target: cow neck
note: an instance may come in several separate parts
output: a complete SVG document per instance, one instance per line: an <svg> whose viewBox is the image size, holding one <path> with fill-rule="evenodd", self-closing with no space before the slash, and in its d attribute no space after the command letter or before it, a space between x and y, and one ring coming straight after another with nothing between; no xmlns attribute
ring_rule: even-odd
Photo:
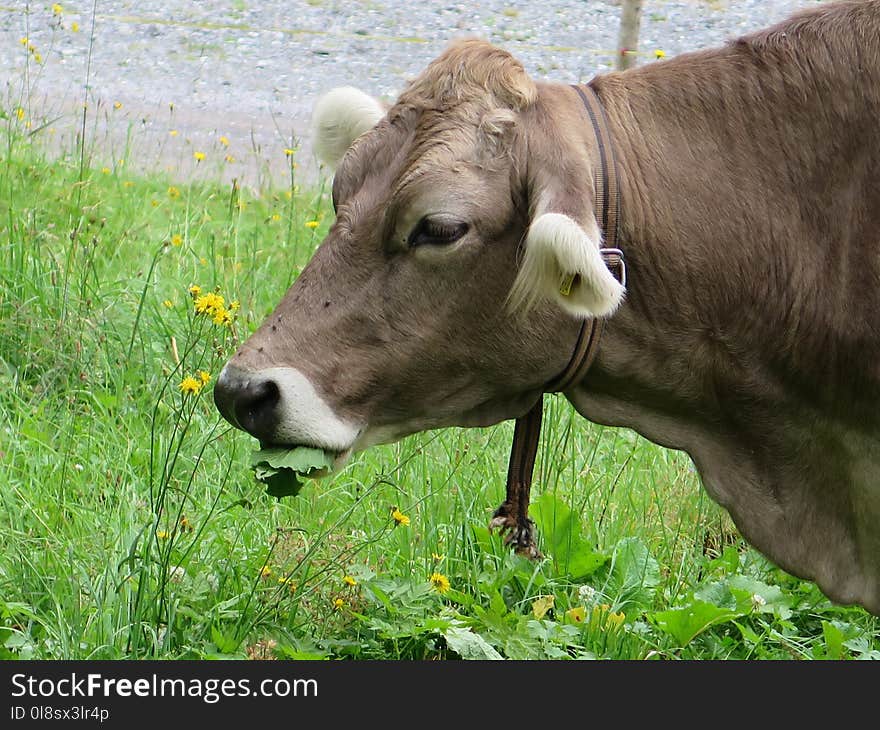
<svg viewBox="0 0 880 730"><path fill-rule="evenodd" d="M606 117L600 100L592 87L572 86L583 102L593 127L599 154L599 164L595 171L594 189L595 195L594 208L599 226L603 233L604 245L600 252L606 265L625 287L626 273L622 251L618 248L620 200L617 167ZM543 398L541 396L529 412L516 420L507 478L507 502L518 506L522 516L527 514L531 483L540 435L543 412ZM595 359L604 326L604 320L600 318L587 318L581 324L577 340L570 360L565 369L545 386L544 392L562 392L583 379Z"/></svg>

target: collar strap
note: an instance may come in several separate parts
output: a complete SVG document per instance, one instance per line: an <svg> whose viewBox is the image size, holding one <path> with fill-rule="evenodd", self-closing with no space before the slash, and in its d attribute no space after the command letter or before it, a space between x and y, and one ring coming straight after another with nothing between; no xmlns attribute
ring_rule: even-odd
<svg viewBox="0 0 880 730"><path fill-rule="evenodd" d="M619 238L619 214L620 206L617 168L606 118L600 100L591 87L572 86L583 102L592 124L599 153L599 165L595 173L594 185L595 197L594 209L599 227L603 234L604 247L600 251L606 265L618 278L625 287L626 273L622 251L617 247ZM596 355L604 323L600 318L589 318L582 322L572 357L564 371L546 385L546 392L561 392L581 380L589 369Z"/></svg>
<svg viewBox="0 0 880 730"><path fill-rule="evenodd" d="M543 396L528 413L516 420L507 476L507 496L505 504L496 514L512 518L503 525L508 531L506 542L513 544L518 551L535 557L539 555L531 534L530 521L527 516L531 483L538 446L543 413ZM595 211L605 246L600 252L606 265L625 286L626 272L622 251L618 248L620 203L617 169L606 118L600 100L591 87L573 86L583 102L591 121L597 142L600 163L595 174ZM545 386L545 392L561 392L583 379L595 359L605 320L590 317L582 322L572 356L565 369Z"/></svg>

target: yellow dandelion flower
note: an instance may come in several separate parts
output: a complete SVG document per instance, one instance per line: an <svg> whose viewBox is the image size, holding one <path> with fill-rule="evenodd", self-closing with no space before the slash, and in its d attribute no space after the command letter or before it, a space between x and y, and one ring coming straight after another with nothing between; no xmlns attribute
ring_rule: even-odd
<svg viewBox="0 0 880 730"><path fill-rule="evenodd" d="M118 101L116 101L115 103L114 101L113 108L116 110L118 110L122 108L122 103Z"/></svg>
<svg viewBox="0 0 880 730"><path fill-rule="evenodd" d="M60 4L56 3L51 6L51 8L54 16L55 15L61 15L63 12L63 8Z"/></svg>
<svg viewBox="0 0 880 730"><path fill-rule="evenodd" d="M264 565L260 571L260 577L264 579L268 578L272 576L272 569L268 565Z"/></svg>
<svg viewBox="0 0 880 730"><path fill-rule="evenodd" d="M199 262L202 265L206 265L207 263L207 259L204 257L200 257Z"/></svg>
<svg viewBox="0 0 880 730"><path fill-rule="evenodd" d="M583 623L586 617L586 611L584 607L580 606L568 610L565 614L566 618L573 623Z"/></svg>
<svg viewBox="0 0 880 730"><path fill-rule="evenodd" d="M184 515L179 519L179 524L181 529L186 532L194 532L194 527L191 521Z"/></svg>
<svg viewBox="0 0 880 730"><path fill-rule="evenodd" d="M666 57L666 52L660 49L656 49L658 50L655 50L655 57L658 59L662 59Z"/></svg>
<svg viewBox="0 0 880 730"><path fill-rule="evenodd" d="M21 37L19 41L20 44L25 47L30 47L30 42L28 37Z"/></svg>
<svg viewBox="0 0 880 730"><path fill-rule="evenodd" d="M78 33L80 29L79 23L75 21L71 23L71 31L74 33Z"/></svg>
<svg viewBox="0 0 880 730"><path fill-rule="evenodd" d="M123 187L129 188L134 186L134 182L130 181L124 181L123 185L125 186Z"/></svg>
<svg viewBox="0 0 880 730"><path fill-rule="evenodd" d="M212 293L211 298L210 304L213 310L217 311L225 309L225 300L223 296L215 292L216 293Z"/></svg>
<svg viewBox="0 0 880 730"><path fill-rule="evenodd" d="M173 186L169 186L167 190L168 196L172 198L178 198L180 195L180 191L177 187Z"/></svg>
<svg viewBox="0 0 880 730"><path fill-rule="evenodd" d="M197 314L214 314L219 311L225 311L225 301L223 296L214 292L210 292L205 294L201 294L196 297L194 304Z"/></svg>
<svg viewBox="0 0 880 730"><path fill-rule="evenodd" d="M194 299L198 298L201 294L202 290L199 285L191 285L188 290L190 294Z"/></svg>
<svg viewBox="0 0 880 730"><path fill-rule="evenodd" d="M197 314L203 314L207 313L210 307L209 301L210 294L206 294L204 295L195 295L195 300L194 304L195 310Z"/></svg>
<svg viewBox="0 0 880 730"><path fill-rule="evenodd" d="M18 107L15 112L16 116L19 121L23 119L25 115L25 112L22 107Z"/></svg>
<svg viewBox="0 0 880 730"><path fill-rule="evenodd" d="M429 580L434 590L441 594L448 592L451 588L450 582L446 576L438 572L433 572L429 578Z"/></svg>
<svg viewBox="0 0 880 730"><path fill-rule="evenodd" d="M203 387L203 383L192 376L186 376L181 382L178 387L183 394L188 396L191 395L197 395Z"/></svg>
<svg viewBox="0 0 880 730"><path fill-rule="evenodd" d="M105 166L101 168L101 172L104 174L110 174L111 171L110 168Z"/></svg>
<svg viewBox="0 0 880 730"><path fill-rule="evenodd" d="M289 148L285 148L284 151L285 156L290 157L294 155L296 151L295 149Z"/></svg>
<svg viewBox="0 0 880 730"><path fill-rule="evenodd" d="M206 156L204 152L198 151L197 151L193 153L193 157L195 158L197 162L200 162L204 160Z"/></svg>
<svg viewBox="0 0 880 730"><path fill-rule="evenodd" d="M240 308L240 303L238 300L234 300L230 303L229 307L229 311L234 312L232 313L237 312Z"/></svg>
<svg viewBox="0 0 880 730"><path fill-rule="evenodd" d="M224 162L231 163L235 161L235 159L232 155L228 154L226 154L224 158Z"/></svg>
<svg viewBox="0 0 880 730"><path fill-rule="evenodd" d="M178 135L178 131L175 129L173 129L169 131L169 135L173 137L175 137Z"/></svg>
<svg viewBox="0 0 880 730"><path fill-rule="evenodd" d="M226 136L220 136L219 139L220 144L225 147L228 147L230 143L229 140Z"/></svg>
<svg viewBox="0 0 880 730"><path fill-rule="evenodd" d="M211 379L211 374L204 370L197 370L196 375L202 383L204 385L208 383Z"/></svg>
<svg viewBox="0 0 880 730"><path fill-rule="evenodd" d="M610 612L607 617L606 626L609 630L614 631L620 629L625 619L625 614L621 612Z"/></svg>
<svg viewBox="0 0 880 730"><path fill-rule="evenodd" d="M284 194L286 199L290 200L293 196L293 191L289 190L285 190Z"/></svg>
<svg viewBox="0 0 880 730"><path fill-rule="evenodd" d="M175 234L171 236L170 241L172 245L177 246L181 246L183 242L183 238L182 238L181 234Z"/></svg>
<svg viewBox="0 0 880 730"><path fill-rule="evenodd" d="M319 221L315 220L310 220L305 222L305 226L313 230L319 226Z"/></svg>
<svg viewBox="0 0 880 730"><path fill-rule="evenodd" d="M159 205L159 201L155 199L151 199L150 203L152 207L158 207Z"/></svg>
<svg viewBox="0 0 880 730"><path fill-rule="evenodd" d="M438 563L442 562L445 558L445 556L441 554L435 553L432 552L431 556L433 561L437 563Z"/></svg>
<svg viewBox="0 0 880 730"><path fill-rule="evenodd" d="M277 213L273 213L271 216L271 220L274 222L280 221L281 219L281 215Z"/></svg>
<svg viewBox="0 0 880 730"><path fill-rule="evenodd" d="M41 54L39 52L35 52L34 55L34 60L37 64L41 64L43 59Z"/></svg>
<svg viewBox="0 0 880 730"><path fill-rule="evenodd" d="M158 539L163 540L168 539L170 536L170 532L166 530L157 530L155 534Z"/></svg>
<svg viewBox="0 0 880 730"><path fill-rule="evenodd" d="M212 322L217 325L230 325L233 320L231 313L225 309L221 309L216 311L212 317Z"/></svg>
<svg viewBox="0 0 880 730"><path fill-rule="evenodd" d="M394 507L392 511L391 515L396 524L396 525L400 525L407 526L410 524L410 518L399 510L397 507Z"/></svg>
<svg viewBox="0 0 880 730"><path fill-rule="evenodd" d="M345 603L343 599L341 598L336 598L333 602L334 611L335 610L340 610L344 607Z"/></svg>
<svg viewBox="0 0 880 730"><path fill-rule="evenodd" d="M555 595L550 594L548 595L541 595L532 602L531 606L533 615L536 619L541 620L554 608L555 602Z"/></svg>
<svg viewBox="0 0 880 730"><path fill-rule="evenodd" d="M162 302L163 306L164 306L169 309L173 308L174 305L172 301L168 299L167 299Z"/></svg>
<svg viewBox="0 0 880 730"><path fill-rule="evenodd" d="M617 629L623 621L625 615L611 613L611 607L607 604L601 604L593 607L590 620L591 624L598 627L603 630L611 629L612 630Z"/></svg>
<svg viewBox="0 0 880 730"><path fill-rule="evenodd" d="M356 586L357 582L356 579L349 575L345 575L342 580L347 586L352 587Z"/></svg>

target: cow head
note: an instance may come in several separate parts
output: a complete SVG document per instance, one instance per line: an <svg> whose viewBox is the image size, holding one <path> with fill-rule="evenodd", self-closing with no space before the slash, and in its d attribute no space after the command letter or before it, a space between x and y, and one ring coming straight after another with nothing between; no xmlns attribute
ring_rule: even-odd
<svg viewBox="0 0 880 730"><path fill-rule="evenodd" d="M511 55L482 41L466 40L455 43L414 80L387 113L376 101L352 89L339 89L320 100L314 115L315 149L334 168L333 199L337 218L326 239L271 315L226 365L215 387L215 401L225 418L267 444L316 446L344 456L373 444L392 441L414 432L453 425L482 426L521 415L537 400L545 384L566 367L582 318L607 315L618 306L624 290L601 262L599 233L593 210L593 166L597 155L585 113L572 88L534 83ZM574 287L563 295L559 285L574 274Z"/></svg>

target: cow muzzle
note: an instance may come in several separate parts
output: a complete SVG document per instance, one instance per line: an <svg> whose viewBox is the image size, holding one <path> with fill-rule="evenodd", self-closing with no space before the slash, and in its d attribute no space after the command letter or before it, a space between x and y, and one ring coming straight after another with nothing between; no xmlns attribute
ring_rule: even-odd
<svg viewBox="0 0 880 730"><path fill-rule="evenodd" d="M229 423L259 439L262 445L294 446L308 446L339 454L351 449L362 429L358 425L338 416L306 376L296 368L280 367L249 371L227 363L214 386L214 399L219 412Z"/></svg>

